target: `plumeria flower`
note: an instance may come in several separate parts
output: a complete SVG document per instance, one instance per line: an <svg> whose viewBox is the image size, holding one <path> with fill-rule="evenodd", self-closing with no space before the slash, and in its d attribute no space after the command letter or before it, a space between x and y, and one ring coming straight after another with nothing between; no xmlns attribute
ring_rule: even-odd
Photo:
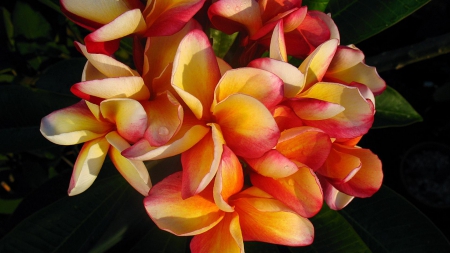
<svg viewBox="0 0 450 253"><path fill-rule="evenodd" d="M118 49L120 39L126 36L135 35L139 37L160 36L172 35L181 29L203 5L204 0L192 0L188 1L168 0L149 0L145 6L140 0L103 0L99 1L81 0L60 0L62 10L65 15L77 24L92 31L85 39L85 43L90 53L101 53L109 55Z"/></svg>
<svg viewBox="0 0 450 253"><path fill-rule="evenodd" d="M147 212L151 218L159 228L179 236L194 236L189 245L192 253L207 252L237 252L244 253L244 241L258 241L291 246L304 246L312 243L314 236L314 228L309 220L298 215L282 203L263 191L255 187L251 187L239 193L242 186L241 182L236 182L237 186L229 197L227 201L233 208L230 212L224 212L216 205L213 194L213 185L211 184L202 192L187 199L183 199L181 185L182 172L178 172L166 178L154 186L144 201ZM222 161L220 169L222 178L227 170L240 170L237 157L232 157L232 152L224 151L225 157Z"/></svg>
<svg viewBox="0 0 450 253"><path fill-rule="evenodd" d="M282 100L283 88L281 79L268 71L252 68L245 68L228 70L221 77L221 71L217 60L206 35L201 30L194 30L187 34L180 43L173 65L171 80L172 86L195 117L208 130L193 147L182 153L183 176L182 197L186 198L197 194L203 190L215 176L222 157L224 145L229 148L237 155L242 157L255 158L260 156L275 146L280 134L275 121L268 108L272 108ZM151 146L135 145L123 153L129 158L143 160L155 158Z"/></svg>
<svg viewBox="0 0 450 253"><path fill-rule="evenodd" d="M325 162L316 172L318 175L324 191L324 198L329 207L335 210L339 210L345 207L355 197L362 198L366 198L371 196L381 188L383 178L382 165L378 157L369 150L355 146L361 137L347 140L334 140L330 154Z"/></svg>
<svg viewBox="0 0 450 253"><path fill-rule="evenodd" d="M243 63L253 59L255 55L260 55L270 46L271 34L278 21L283 20L285 25L283 29L286 37L286 46L288 54L300 58L305 58L318 46L322 43L332 38L339 39L339 34L336 26L330 16L318 11L308 11L306 6L301 6L302 0L291 0L287 1L275 0L262 1L248 0L221 0L212 4L208 10L208 15L214 27L228 34L240 31L242 39L242 44L246 49L241 57Z"/></svg>

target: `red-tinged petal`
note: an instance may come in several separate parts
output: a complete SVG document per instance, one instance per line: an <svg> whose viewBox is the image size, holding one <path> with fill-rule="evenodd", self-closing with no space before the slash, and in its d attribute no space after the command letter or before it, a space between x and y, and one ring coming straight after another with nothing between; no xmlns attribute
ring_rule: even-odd
<svg viewBox="0 0 450 253"><path fill-rule="evenodd" d="M201 30L193 30L186 35L181 42L174 60L172 78L172 84L177 92L198 119L204 118L208 118L210 114L209 110L213 100L215 87L220 79L220 72L214 52L211 47L208 37Z"/></svg>
<svg viewBox="0 0 450 253"><path fill-rule="evenodd" d="M372 103L364 98L356 87L351 87L335 83L327 83L322 82L314 84L309 90L302 93L300 96L306 98L311 98L326 101L332 103L338 104L344 107L344 111L329 119L321 120L302 120L307 125L319 128L325 131L333 138L354 138L365 134L369 130L373 123L374 117L374 108Z"/></svg>
<svg viewBox="0 0 450 253"><path fill-rule="evenodd" d="M328 206L333 210L340 210L342 209L350 203L354 198L353 196L350 196L338 190L331 185L325 178L318 175L323 191L324 199Z"/></svg>
<svg viewBox="0 0 450 253"><path fill-rule="evenodd" d="M204 190L216 174L221 160L224 142L222 134L216 124L211 124L211 134L207 134L197 143L193 147L182 153L181 160L183 169L182 192L183 199L188 198Z"/></svg>
<svg viewBox="0 0 450 253"><path fill-rule="evenodd" d="M259 58L249 63L248 66L251 67L266 70L272 73L281 78L284 84L284 97L291 98L297 95L303 88L304 79L304 75L298 69L292 65L286 62L276 60L269 58ZM257 87L255 84L253 87ZM260 77L263 78L263 76Z"/></svg>
<svg viewBox="0 0 450 253"><path fill-rule="evenodd" d="M148 171L143 162L130 160L122 156L120 153L131 145L116 132L112 131L113 132L108 133L105 137L112 146L109 151L109 155L113 163L120 173L127 181L130 185L140 193L145 196L147 196L149 191L152 186L150 178Z"/></svg>
<svg viewBox="0 0 450 253"><path fill-rule="evenodd" d="M266 1L259 1L258 3L260 8L262 19L266 22L272 19L278 15L279 13L283 13L292 9L301 7L302 1L300 0L291 0L287 1L283 0L274 0L270 1L264 0Z"/></svg>
<svg viewBox="0 0 450 253"><path fill-rule="evenodd" d="M321 81L326 72L329 65L332 60L338 45L339 41L336 39L331 39L322 44L315 49L302 63L299 68L300 71L305 74L305 89L308 89L312 85L316 83Z"/></svg>
<svg viewBox="0 0 450 253"><path fill-rule="evenodd" d="M314 236L314 230L313 226L309 220L295 213L280 201L274 199L260 198L239 198L234 201L236 211L239 215L239 220L241 227L244 241L258 241L290 246L304 246L312 243Z"/></svg>
<svg viewBox="0 0 450 253"><path fill-rule="evenodd" d="M274 59L275 60L287 62L288 61L285 44L284 33L284 29L283 20L280 20L276 26L275 27L273 31L270 43L270 47L269 54L270 58Z"/></svg>
<svg viewBox="0 0 450 253"><path fill-rule="evenodd" d="M215 202L220 209L227 212L233 212L234 208L229 205L228 202L229 197L239 192L242 188L244 179L243 172L241 164L239 160L233 152L225 145L223 145L223 151L221 159L217 173L215 179L213 191L214 197Z"/></svg>
<svg viewBox="0 0 450 253"><path fill-rule="evenodd" d="M179 236L186 236L200 234L210 229L222 220L224 213L215 204L212 197L212 189L206 191L187 199L182 199L181 194L181 190L182 172L177 172L167 177L157 184L153 186L148 195L144 200L144 205L150 217L160 229L164 230Z"/></svg>
<svg viewBox="0 0 450 253"><path fill-rule="evenodd" d="M308 14L311 18L316 20L320 20L325 23L328 28L329 32L329 39L336 39L340 40L340 36L338 28L331 17L331 15L320 11L309 11ZM324 37L326 36L322 36L322 38Z"/></svg>
<svg viewBox="0 0 450 253"><path fill-rule="evenodd" d="M183 120L183 124L178 132L169 142L162 146L158 147L151 146L147 140L143 139L139 141L129 148L122 152L122 155L128 158L136 160L155 160L173 156L184 152L193 146L205 136L209 132L210 128L206 126L198 124L192 124L186 123L188 120L186 114Z"/></svg>
<svg viewBox="0 0 450 253"><path fill-rule="evenodd" d="M287 103L292 109L298 117L304 120L320 120L327 119L331 118L344 111L345 109L344 107L338 104L316 99L307 98L305 99L290 99Z"/></svg>
<svg viewBox="0 0 450 253"><path fill-rule="evenodd" d="M279 130L273 117L264 105L254 98L250 96L242 94L233 94L228 97L216 105L213 112L217 122L220 126L225 140L227 144L236 155L248 158L256 158L261 156L266 152L275 146L280 135Z"/></svg>
<svg viewBox="0 0 450 253"><path fill-rule="evenodd" d="M110 78L99 80L94 80L82 82L74 84L71 88L71 92L77 96L93 103L98 104L104 99L115 98L129 98L137 100L147 100L150 96L149 89L145 85L142 78L133 76L134 77L124 77Z"/></svg>
<svg viewBox="0 0 450 253"><path fill-rule="evenodd" d="M139 9L135 9L126 12L121 15L111 22L101 27L92 33L85 37L84 41L86 45L88 52L92 53L110 55L117 51L120 45L120 39L124 37L142 32L146 29L146 25L141 12Z"/></svg>
<svg viewBox="0 0 450 253"><path fill-rule="evenodd" d="M147 127L147 116L146 112L143 107L138 101L130 99L108 99L101 102L100 106L100 110L103 117L109 121L115 123L118 133L126 140L131 143L134 143L141 139L144 135L145 130Z"/></svg>
<svg viewBox="0 0 450 253"><path fill-rule="evenodd" d="M351 180L344 184L333 184L338 190L352 196L359 197L363 198L372 196L381 187L383 178L382 166L381 162L377 156L367 149L363 149L358 147L348 147L338 144L333 144L334 148L340 152L350 154L355 156L359 158L362 165L359 171L353 176Z"/></svg>
<svg viewBox="0 0 450 253"><path fill-rule="evenodd" d="M349 146L353 147L356 146L363 136L358 136L360 137L350 138L345 138L337 139L333 142L335 143L338 143L342 145Z"/></svg>
<svg viewBox="0 0 450 253"><path fill-rule="evenodd" d="M41 121L40 130L43 136L52 142L61 145L72 145L81 143L98 138L104 135L114 128L114 125L105 121L98 121L96 117L91 112L83 100L76 104L53 112L45 117Z"/></svg>
<svg viewBox="0 0 450 253"><path fill-rule="evenodd" d="M244 159L249 165L252 168L259 174L267 177L276 178L281 178L289 176L293 174L299 170L296 165L277 150L270 150L260 158L248 159Z"/></svg>
<svg viewBox="0 0 450 253"><path fill-rule="evenodd" d="M160 77L161 75L168 67L173 62L179 45L181 41L187 33L195 29L201 29L199 23L194 20L189 21L185 27L178 32L170 36L162 36L152 37L148 38L146 43L144 60L143 73L143 78L147 85L152 84L154 79ZM160 89L154 86L152 87L157 91L165 91L165 89ZM170 70L172 69L170 66ZM169 84L170 86L170 79Z"/></svg>
<svg viewBox="0 0 450 253"><path fill-rule="evenodd" d="M317 172L318 173L325 177L330 181L341 184L347 182L352 179L352 178L360 169L362 165L361 160L357 157L353 155L344 153L338 151L334 148L332 148L326 161L323 165ZM332 145L334 147L337 145Z"/></svg>
<svg viewBox="0 0 450 253"><path fill-rule="evenodd" d="M284 33L290 32L300 26L306 16L307 12L307 8L305 5L304 7L291 9L291 10L278 14L270 20L264 23L263 27L262 27L249 39L255 40L269 48L269 42L268 37L270 33L274 30L278 22L282 20L284 24L283 29Z"/></svg>
<svg viewBox="0 0 450 253"><path fill-rule="evenodd" d="M273 114L275 120L280 130L280 132L284 131L284 130L296 127L303 126L303 124L301 120L292 110L292 109L287 106L283 105L279 105L274 109Z"/></svg>
<svg viewBox="0 0 450 253"><path fill-rule="evenodd" d="M310 168L315 171L324 163L328 156L332 145L331 141L328 135L322 131L318 129L306 126L294 128L282 132L276 148L279 152L288 158L306 165Z"/></svg>
<svg viewBox="0 0 450 253"><path fill-rule="evenodd" d="M86 28L91 29L98 28L102 24L106 24L112 21L123 13L129 10L142 7L142 5L139 0L129 0L125 1L107 0L100 1L80 0L60 0L62 11L71 19L76 23Z"/></svg>
<svg viewBox="0 0 450 253"><path fill-rule="evenodd" d="M73 196L79 194L83 192L90 187L96 178L103 164L107 154L110 146L108 142L105 138L102 137L86 142L81 149L74 166L72 174L68 191L68 196Z"/></svg>
<svg viewBox="0 0 450 253"><path fill-rule="evenodd" d="M225 73L219 82L215 90L214 104L219 103L231 95L237 93L249 95L257 99L268 108L271 108L280 103L283 98L283 83L281 79L271 72L256 68L245 67L231 70Z"/></svg>
<svg viewBox="0 0 450 253"><path fill-rule="evenodd" d="M171 35L182 29L186 24L200 9L206 0L165 0L163 1L149 1L145 10L144 9L145 20L148 27L144 35L148 37L165 36Z"/></svg>
<svg viewBox="0 0 450 253"><path fill-rule="evenodd" d="M236 32L246 30L251 36L262 26L262 22L260 14L260 10L257 2L253 0L221 0L223 1L218 1L212 4L208 10L208 16L212 23L214 27L228 34L231 34Z"/></svg>
<svg viewBox="0 0 450 253"><path fill-rule="evenodd" d="M327 70L327 75L331 75L334 73L346 70L347 69L351 68L362 62L363 62L365 57L363 52L360 50L356 48L354 48L350 46L345 46L339 45L341 46L338 46L335 54Z"/></svg>
<svg viewBox="0 0 450 253"><path fill-rule="evenodd" d="M363 84L355 82L351 82L351 83L347 85L351 87L356 87L364 98L369 101L375 106L375 96L373 92L371 91L369 87Z"/></svg>
<svg viewBox="0 0 450 253"><path fill-rule="evenodd" d="M239 217L237 213L227 213L221 221L215 226L209 230L201 234L195 235L191 241L190 248L192 253L205 253L216 252L239 253L244 253L244 245L240 226L239 221Z"/></svg>
<svg viewBox="0 0 450 253"><path fill-rule="evenodd" d="M274 179L270 177L265 177L256 173L251 173L251 180L253 185L262 189L286 205L300 215L307 218L312 217L320 211L323 201L322 191L318 180L314 172L306 166L302 166L300 165L297 172L287 177Z"/></svg>
<svg viewBox="0 0 450 253"><path fill-rule="evenodd" d="M145 132L145 137L149 142L150 146L161 146L167 143L179 130L181 126L183 119L184 112L182 107L178 101L173 97L171 93L167 91L168 92L158 95L154 100L144 103L145 109L147 113L149 122L149 126Z"/></svg>
<svg viewBox="0 0 450 253"><path fill-rule="evenodd" d="M77 48L88 60L91 65L98 71L102 74L107 77L117 77L134 76L138 76L137 72L136 72L126 65L107 55L101 54L92 54L88 52L86 46L78 42L73 42ZM90 77L90 79L87 75L86 80L101 79L101 78Z"/></svg>

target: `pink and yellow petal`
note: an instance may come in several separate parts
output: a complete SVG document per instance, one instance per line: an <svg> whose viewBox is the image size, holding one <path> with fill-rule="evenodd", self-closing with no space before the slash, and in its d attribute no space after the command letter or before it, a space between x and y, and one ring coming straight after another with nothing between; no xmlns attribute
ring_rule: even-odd
<svg viewBox="0 0 450 253"><path fill-rule="evenodd" d="M186 236L204 233L219 223L223 219L224 213L215 204L213 200L211 187L206 191L187 199L181 198L181 190L182 172L177 172L167 177L157 184L153 186L148 195L144 200L144 205L148 214L159 228L179 236Z"/></svg>
<svg viewBox="0 0 450 253"><path fill-rule="evenodd" d="M126 158L121 155L121 151L125 150L126 148L130 147L129 143L124 139L117 133L117 132L113 131L108 134L105 137L112 146L109 151L109 155L113 163L120 173L126 180L131 186L144 196L147 196L150 189L152 185L148 171L143 162L139 161L133 161Z"/></svg>
<svg viewBox="0 0 450 253"><path fill-rule="evenodd" d="M243 186L244 178L241 164L239 160L233 152L225 145L223 145L223 151L220 163L215 178L213 190L213 195L215 202L220 209L227 212L233 212L234 208L229 205L228 200L231 196L237 193L241 190Z"/></svg>
<svg viewBox="0 0 450 253"><path fill-rule="evenodd" d="M324 164L317 172L323 176L327 177L328 180L340 184L345 183L352 179L353 176L358 173L362 165L361 160L357 157L353 155L345 153L339 151L334 148L337 145L333 145L333 147L330 152L329 156Z"/></svg>
<svg viewBox="0 0 450 253"><path fill-rule="evenodd" d="M219 103L231 95L237 93L249 95L257 99L268 108L271 108L280 103L283 98L283 82L278 76L268 71L256 68L246 67L227 71L220 80L215 90L213 107L217 103Z"/></svg>
<svg viewBox="0 0 450 253"><path fill-rule="evenodd" d="M331 149L331 141L328 135L319 129L306 126L294 128L282 132L276 148L279 152L288 158L306 165L314 171L321 167L327 158Z"/></svg>
<svg viewBox="0 0 450 253"><path fill-rule="evenodd" d="M304 75L297 68L290 64L286 62L276 60L268 58L259 58L247 64L248 66L268 71L272 73L281 78L284 84L284 97L291 98L295 96L303 89L304 81Z"/></svg>
<svg viewBox="0 0 450 253"><path fill-rule="evenodd" d="M319 212L322 206L323 200L322 191L318 180L314 172L304 165L298 168L297 172L287 177L274 179L275 178L265 177L256 173L251 173L251 180L253 185L265 191L303 217L310 218Z"/></svg>
<svg viewBox="0 0 450 253"><path fill-rule="evenodd" d="M284 35L284 29L283 20L280 20L276 26L275 27L273 31L270 43L269 55L271 59L286 62L288 61L286 50Z"/></svg>
<svg viewBox="0 0 450 253"><path fill-rule="evenodd" d="M197 143L193 147L182 153L181 160L183 169L182 192L183 199L188 198L204 190L215 176L220 164L222 156L224 140L220 128L215 124L211 124L211 134L207 134Z"/></svg>
<svg viewBox="0 0 450 253"><path fill-rule="evenodd" d="M207 36L201 30L193 30L186 35L181 42L174 60L172 79L172 85L177 92L198 119L209 118L209 110L213 100L214 90L220 78L220 72L217 61Z"/></svg>
<svg viewBox="0 0 450 253"><path fill-rule="evenodd" d="M242 94L234 94L229 96L214 107L213 112L217 122L220 126L225 140L227 144L236 155L248 158L256 158L261 156L266 152L275 146L280 135L279 130L274 119L265 106L256 99L250 96Z"/></svg>
<svg viewBox="0 0 450 253"><path fill-rule="evenodd" d="M283 105L278 105L273 111L273 116L281 132L287 129L288 129L296 127L303 126L303 122L302 121L294 112L290 107Z"/></svg>
<svg viewBox="0 0 450 253"><path fill-rule="evenodd" d="M114 125L105 121L99 121L91 112L83 99L81 101L73 105L56 111L44 117L41 121L40 130L43 136L52 142L61 145L72 145L81 143L98 138L104 135L114 128Z"/></svg>
<svg viewBox="0 0 450 253"><path fill-rule="evenodd" d="M299 99L291 99L286 102L290 106L297 116L303 120L320 120L332 118L345 110L345 108L339 104L329 102L322 100L310 98L303 98Z"/></svg>
<svg viewBox="0 0 450 253"><path fill-rule="evenodd" d="M103 164L109 149L110 145L106 139L102 137L84 143L81 149L74 166L69 186L68 193L69 196L73 196L79 194L83 192L90 187L96 178Z"/></svg>
<svg viewBox="0 0 450 253"><path fill-rule="evenodd" d="M259 174L263 176L274 178L283 178L291 175L297 172L298 169L295 163L291 161L279 152L278 150L272 149L265 153L262 157L251 159L249 158L245 159L249 166Z"/></svg>
<svg viewBox="0 0 450 253"><path fill-rule="evenodd" d="M112 99L104 100L100 105L100 110L104 118L111 122L115 123L118 133L126 140L131 143L135 143L142 138L147 127L147 116L146 112L143 107L138 101L130 99L122 99Z"/></svg>
<svg viewBox="0 0 450 253"><path fill-rule="evenodd" d="M314 236L314 230L313 226L309 220L298 215L278 200L263 198L246 198L242 197L234 200L235 209L238 214L244 241L258 241L290 246L304 246L312 243Z"/></svg>
<svg viewBox="0 0 450 253"><path fill-rule="evenodd" d="M324 200L329 207L333 210L340 210L344 208L346 206L354 199L354 197L341 192L335 188L324 178L319 175L318 175L323 191Z"/></svg>
<svg viewBox="0 0 450 253"><path fill-rule="evenodd" d="M205 253L216 252L239 253L244 253L244 245L240 226L239 221L239 217L237 213L227 213L221 221L215 226L209 230L201 234L195 235L192 240L190 244L190 248L192 253Z"/></svg>

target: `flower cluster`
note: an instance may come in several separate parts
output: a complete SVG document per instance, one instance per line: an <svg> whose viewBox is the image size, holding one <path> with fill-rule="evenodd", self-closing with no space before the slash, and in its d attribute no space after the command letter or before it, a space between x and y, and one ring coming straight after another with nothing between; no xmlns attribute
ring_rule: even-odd
<svg viewBox="0 0 450 253"><path fill-rule="evenodd" d="M81 99L79 103L52 113L41 120L41 132L50 141L64 146L84 143L75 163L68 193L74 195L84 192L95 180L107 155L126 180L145 197L144 204L151 219L162 229L181 236L194 236L190 244L192 252L244 252L243 241L259 241L292 246L310 245L314 237L314 228L308 219L318 213L324 202L333 210L343 209L354 197L363 198L371 196L380 188L383 176L379 159L369 150L356 145L372 126L375 110L375 97L385 89L385 84L373 68L364 64L364 55L357 47L340 45L338 29L329 15L301 6L301 0L222 0L210 2L203 0L105 0L99 1L77 0L61 0L62 11L75 23L90 30L83 43L75 42L76 47L87 59L80 82L73 85L70 91ZM181 155L182 171L172 174L153 186L143 161L161 159ZM229 61L216 57L207 33L212 28L227 34L239 32ZM134 69L116 60L114 54L124 36L131 36L134 42L133 55ZM293 57L303 60L299 67L288 61Z"/></svg>

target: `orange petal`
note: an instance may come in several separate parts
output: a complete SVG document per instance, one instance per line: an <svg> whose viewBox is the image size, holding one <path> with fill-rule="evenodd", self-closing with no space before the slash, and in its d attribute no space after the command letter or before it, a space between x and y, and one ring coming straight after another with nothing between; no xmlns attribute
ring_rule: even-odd
<svg viewBox="0 0 450 253"><path fill-rule="evenodd" d="M220 78L220 72L215 55L208 38L201 30L193 30L186 35L181 42L174 60L172 78L172 85L176 91L192 111L198 119L204 118L208 118L210 114L209 110L213 100L214 90Z"/></svg>
<svg viewBox="0 0 450 253"><path fill-rule="evenodd" d="M140 193L146 197L152 185L150 179L148 171L143 162L139 161L133 161L126 158L121 155L121 152L130 146L128 142L120 136L117 132L113 131L105 136L108 141L112 146L109 151L109 155L113 163L120 173L127 181L134 188Z"/></svg>
<svg viewBox="0 0 450 253"><path fill-rule="evenodd" d="M182 153L181 158L183 169L182 194L183 199L188 198L202 191L211 181L216 174L220 163L223 150L223 146L224 142L222 134L216 124L211 124L211 134L206 134L205 137L196 144L193 147Z"/></svg>
<svg viewBox="0 0 450 253"><path fill-rule="evenodd" d="M256 68L251 68L247 67L227 71L220 80L215 90L214 104L219 103L231 95L237 93L249 95L257 99L268 108L271 108L278 104L283 98L283 83L281 79L271 72Z"/></svg>
<svg viewBox="0 0 450 253"><path fill-rule="evenodd" d="M157 184L153 186L148 195L144 200L144 205L149 215L156 225L161 229L180 236L186 236L200 234L210 229L222 220L224 214L215 204L212 197L212 193L210 189L192 197L187 199L182 199L181 194L181 190L182 172L177 172L167 177Z"/></svg>
<svg viewBox="0 0 450 253"><path fill-rule="evenodd" d="M339 151L334 148L336 145L333 144L333 148L332 148L326 161L323 165L317 172L323 176L327 177L327 179L333 181L337 183L345 183L352 179L352 178L360 169L362 164L359 158L351 154L345 153Z"/></svg>
<svg viewBox="0 0 450 253"><path fill-rule="evenodd" d="M233 152L225 145L223 145L223 151L221 159L218 170L216 175L213 189L214 197L215 202L220 209L227 212L233 212L235 209L228 204L228 198L242 189L244 180L243 175L242 167L239 160Z"/></svg>
<svg viewBox="0 0 450 253"><path fill-rule="evenodd" d="M220 126L225 140L227 144L236 155L248 158L254 158L262 156L266 152L271 149L276 145L278 138L280 134L275 121L270 113L264 105L254 98L250 96L242 94L233 94L228 97L216 105L213 112L217 122Z"/></svg>
<svg viewBox="0 0 450 253"><path fill-rule="evenodd" d="M275 120L281 132L287 129L296 127L303 126L303 124L301 120L292 110L292 109L287 106L283 105L280 105L274 108L273 115Z"/></svg>
<svg viewBox="0 0 450 253"><path fill-rule="evenodd" d="M293 174L299 170L296 165L277 150L270 150L261 157L252 159L244 159L249 165L251 167L259 174L267 177L276 178L281 178L289 176Z"/></svg>
<svg viewBox="0 0 450 253"><path fill-rule="evenodd" d="M260 188L270 194L275 198L282 202L303 217L312 217L320 211L323 201L322 191L318 180L314 172L306 166L299 166L298 171L295 173L287 177L275 179L269 177L265 177L256 173L252 173L251 180L253 185Z"/></svg>
<svg viewBox="0 0 450 253"><path fill-rule="evenodd" d="M40 130L43 136L52 142L61 145L72 145L81 143L98 138L104 135L115 127L111 123L103 121L99 121L91 112L87 106L84 99L76 104L53 112L45 117L41 120Z"/></svg>
<svg viewBox="0 0 450 253"><path fill-rule="evenodd" d="M181 126L183 119L184 112L182 107L178 101L174 98L170 92L166 91L166 92L159 95L153 100L148 102L144 104L148 117L149 122L149 126L145 133L145 137L149 142L150 146L161 146L167 143L179 130Z"/></svg>
<svg viewBox="0 0 450 253"><path fill-rule="evenodd" d="M108 142L105 138L102 137L86 142L81 149L74 166L72 174L68 191L68 196L73 196L79 194L83 192L90 187L96 178L103 164L107 154L110 146Z"/></svg>
<svg viewBox="0 0 450 253"><path fill-rule="evenodd" d="M239 220L241 227L244 241L258 241L290 246L304 246L312 243L314 236L314 230L313 226L309 220L295 213L280 201L273 199L253 197L244 197L234 200L235 209L239 216Z"/></svg>
<svg viewBox="0 0 450 253"><path fill-rule="evenodd" d="M281 133L281 136L277 145L276 148L279 152L288 158L306 165L315 171L324 163L327 158L331 148L331 142L329 136L321 130L315 128L304 126L305 127L300 127L289 129Z"/></svg>
<svg viewBox="0 0 450 253"><path fill-rule="evenodd" d="M221 221L221 222L209 230L201 234L194 236L191 242L190 247L192 253L205 253L216 252L239 253L244 253L244 245L240 226L239 221L239 217L237 213L227 213Z"/></svg>
<svg viewBox="0 0 450 253"><path fill-rule="evenodd" d="M290 99L287 103L292 109L298 117L304 120L320 120L327 119L331 118L344 111L345 109L344 107L338 104L316 99L306 98L301 99Z"/></svg>

